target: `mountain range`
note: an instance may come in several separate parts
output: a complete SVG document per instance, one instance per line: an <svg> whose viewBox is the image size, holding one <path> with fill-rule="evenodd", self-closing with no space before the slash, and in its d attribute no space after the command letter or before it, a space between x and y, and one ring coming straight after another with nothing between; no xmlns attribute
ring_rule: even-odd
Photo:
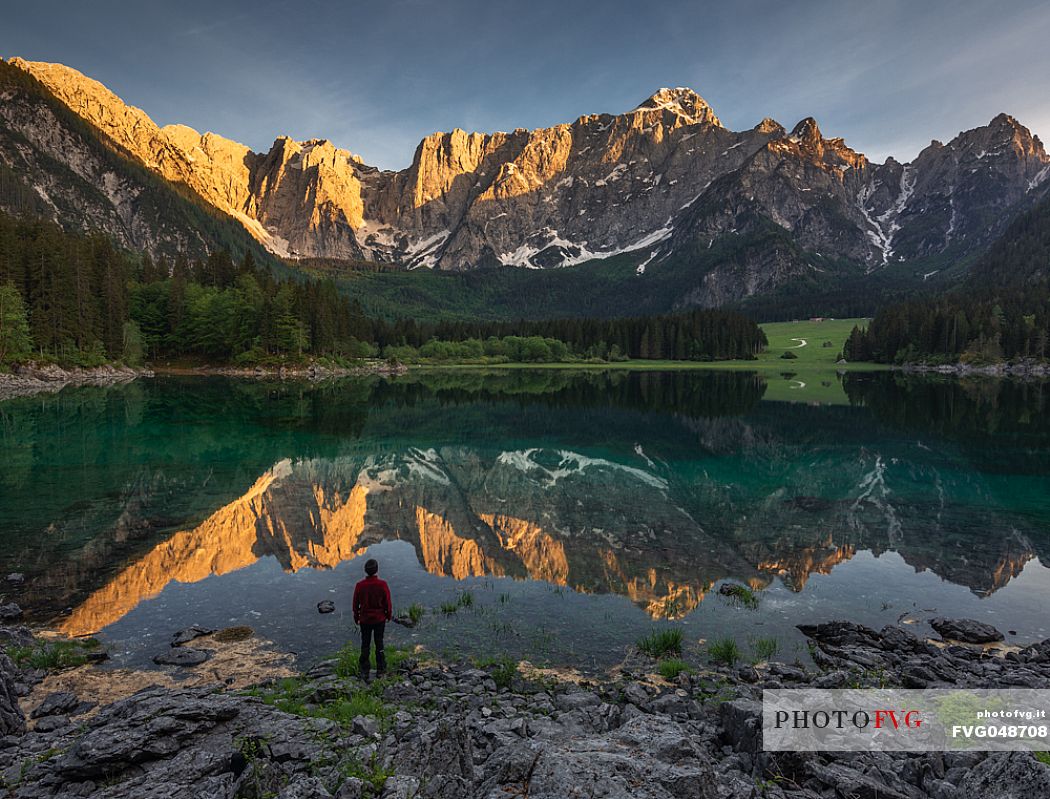
<svg viewBox="0 0 1050 799"><path fill-rule="evenodd" d="M1049 193L1050 159L1040 139L1006 113L945 143L934 141L909 163L874 163L838 138L826 138L812 117L788 129L768 117L747 131L729 131L700 96L688 88L661 89L626 114L590 114L555 127L494 133L438 132L420 141L409 168L382 171L326 140L297 141L281 136L266 153L181 125L157 126L146 114L71 67L13 59L0 66L0 210L35 212L73 230L102 230L125 247L161 254L252 248L307 267L320 262L341 269L365 262L456 273L507 266L546 270L585 264L598 277L603 263L614 263L637 280L621 280L616 291L623 296L661 295L648 310L724 305L771 293L825 290L840 283L901 274L916 282L954 271L993 242L1011 220Z"/></svg>

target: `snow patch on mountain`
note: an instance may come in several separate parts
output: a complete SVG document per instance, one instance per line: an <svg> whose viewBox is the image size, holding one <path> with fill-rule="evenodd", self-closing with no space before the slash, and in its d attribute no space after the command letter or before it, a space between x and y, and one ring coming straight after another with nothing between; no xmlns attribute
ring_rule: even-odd
<svg viewBox="0 0 1050 799"><path fill-rule="evenodd" d="M497 257L503 265L527 268L543 268L532 260L542 252L552 248L560 248L563 252L557 264L562 267L576 265L590 260L608 258L648 247L665 240L670 237L673 231L672 221L669 217L664 226L623 247L591 250L586 240L575 242L565 238L556 230L545 228L535 237L512 251L501 254Z"/></svg>
<svg viewBox="0 0 1050 799"><path fill-rule="evenodd" d="M893 240L900 227L899 218L914 192L916 180L916 175L911 165L903 166L898 194L893 203L885 212L873 219L867 204L877 187L875 183L870 183L863 188L858 199L858 207L869 226L865 231L871 241L882 253L882 265L886 265L894 255Z"/></svg>
<svg viewBox="0 0 1050 799"><path fill-rule="evenodd" d="M408 267L412 269L420 267L433 268L437 261L440 254L440 249L451 235L451 231L446 229L437 232L426 238L411 244L406 248L405 253L408 258Z"/></svg>
<svg viewBox="0 0 1050 799"><path fill-rule="evenodd" d="M1026 193L1032 191L1038 187L1050 177L1050 164L1047 164L1028 184Z"/></svg>
<svg viewBox="0 0 1050 799"><path fill-rule="evenodd" d="M537 448L515 451L504 451L497 459L497 463L517 469L533 477L547 486L553 486L561 480L574 476L581 475L591 470L611 470L630 477L662 491L668 490L668 482L643 470L604 459L594 458L568 451L560 450L554 453L559 459L556 466L549 468L536 461L536 456L547 451Z"/></svg>
<svg viewBox="0 0 1050 799"><path fill-rule="evenodd" d="M595 181L594 186L605 186L610 182L614 182L620 179L628 168L627 164L619 163L605 177Z"/></svg>
<svg viewBox="0 0 1050 799"><path fill-rule="evenodd" d="M660 250L655 250L650 253L648 258L636 267L636 274L640 275L644 274L647 266L656 256Z"/></svg>

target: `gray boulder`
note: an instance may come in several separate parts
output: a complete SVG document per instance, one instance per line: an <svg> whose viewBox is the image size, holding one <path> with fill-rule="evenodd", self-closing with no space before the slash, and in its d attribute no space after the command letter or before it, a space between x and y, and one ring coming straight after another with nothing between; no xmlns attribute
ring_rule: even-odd
<svg viewBox="0 0 1050 799"><path fill-rule="evenodd" d="M623 696L626 702L641 708L646 707L651 699L648 689L642 684L638 682L632 682L623 687Z"/></svg>
<svg viewBox="0 0 1050 799"><path fill-rule="evenodd" d="M378 722L373 716L356 716L352 722L352 729L355 734L370 737L374 736L378 730Z"/></svg>
<svg viewBox="0 0 1050 799"><path fill-rule="evenodd" d="M1022 752L994 753L969 770L958 786L958 799L1026 799L1050 796L1050 768L1036 760L1031 754Z"/></svg>
<svg viewBox="0 0 1050 799"><path fill-rule="evenodd" d="M415 799L420 796L420 781L409 775L394 775L386 780L380 799ZM456 795L442 792L441 788L443 781L439 775L437 782L428 783L425 795L429 797L440 796L447 796L451 798Z"/></svg>
<svg viewBox="0 0 1050 799"><path fill-rule="evenodd" d="M174 634L171 640L171 647L177 647L203 636L210 635L216 631L212 628L208 628L196 625L191 626L183 629Z"/></svg>
<svg viewBox="0 0 1050 799"><path fill-rule="evenodd" d="M1021 650L1018 654L1020 661L1028 663L1050 663L1050 639L1047 639L1031 645Z"/></svg>
<svg viewBox="0 0 1050 799"><path fill-rule="evenodd" d="M596 707L601 704L600 698L596 695L588 691L573 691L566 693L562 693L555 696L555 704L558 709L565 712L591 707Z"/></svg>
<svg viewBox="0 0 1050 799"><path fill-rule="evenodd" d="M318 778L304 776L296 778L281 790L276 799L332 799L332 795Z"/></svg>
<svg viewBox="0 0 1050 799"><path fill-rule="evenodd" d="M888 786L883 780L877 779L841 763L831 763L825 764L814 762L809 765L809 772L813 778L836 790L836 795L853 799L910 799L907 795Z"/></svg>
<svg viewBox="0 0 1050 799"><path fill-rule="evenodd" d="M592 735L536 738L506 746L498 750L485 762L483 783L473 795L488 799L511 795L527 796L531 799L561 799L572 796L592 796L607 799L670 799L674 797L713 798L716 780L709 757L695 744L688 728L667 718L649 714L637 714L612 733Z"/></svg>
<svg viewBox="0 0 1050 799"><path fill-rule="evenodd" d="M48 716L72 713L80 704L78 697L70 692L53 692L44 698L41 702L31 713L31 718L35 719Z"/></svg>
<svg viewBox="0 0 1050 799"><path fill-rule="evenodd" d="M441 775L463 778L472 783L474 779L474 753L471 733L461 718L445 718L423 731L418 741L411 747L412 751L401 760L407 772L423 778L430 778Z"/></svg>
<svg viewBox="0 0 1050 799"><path fill-rule="evenodd" d="M14 664L7 655L0 651L0 736L21 735L27 730L24 716L20 708L16 688L18 681L18 671Z"/></svg>
<svg viewBox="0 0 1050 799"><path fill-rule="evenodd" d="M967 643L980 644L1000 641L1004 640L1004 635L992 626L973 619L952 619L941 617L930 619L930 625L942 638Z"/></svg>
<svg viewBox="0 0 1050 799"><path fill-rule="evenodd" d="M720 717L726 740L735 750L750 753L761 751L762 717L762 706L759 702L747 699L737 699L722 704L720 708Z"/></svg>
<svg viewBox="0 0 1050 799"><path fill-rule="evenodd" d="M216 726L229 721L238 715L239 707L234 697L201 691L187 692L172 692L157 688L143 691L108 707L94 719L89 729L56 764L55 771L66 779L95 779L150 761L174 756L195 738L205 734Z"/></svg>
<svg viewBox="0 0 1050 799"><path fill-rule="evenodd" d="M365 784L361 779L354 777L349 777L341 784L335 794L335 799L361 799L365 789Z"/></svg>
<svg viewBox="0 0 1050 799"><path fill-rule="evenodd" d="M49 715L39 720L34 727L35 733L49 733L63 729L70 724L68 716L64 715Z"/></svg>

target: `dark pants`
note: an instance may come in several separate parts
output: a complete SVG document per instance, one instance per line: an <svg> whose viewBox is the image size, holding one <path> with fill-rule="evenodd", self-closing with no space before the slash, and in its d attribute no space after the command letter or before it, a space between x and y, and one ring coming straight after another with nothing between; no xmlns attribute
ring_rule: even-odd
<svg viewBox="0 0 1050 799"><path fill-rule="evenodd" d="M386 670L386 662L384 650L384 642L385 622L371 624L365 623L360 624L361 636L360 671L362 676L367 676L370 669L370 657L371 641L374 637L375 642L377 674L383 674Z"/></svg>

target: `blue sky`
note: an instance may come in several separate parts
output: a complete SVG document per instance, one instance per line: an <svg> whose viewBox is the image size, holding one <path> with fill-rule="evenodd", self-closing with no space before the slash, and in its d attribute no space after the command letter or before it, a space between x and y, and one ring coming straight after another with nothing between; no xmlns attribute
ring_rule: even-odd
<svg viewBox="0 0 1050 799"><path fill-rule="evenodd" d="M628 111L661 86L689 86L704 96L727 127L744 130L769 115L789 128L802 117L815 116L826 136L843 136L851 146L880 161L890 154L908 161L933 138L945 140L1006 110L1038 134L1050 135L1050 3L1033 1L757 0L658 3L561 0L390 0L375 2L136 2L36 0L5 16L0 32L0 56L63 62L99 80L161 124L178 122L213 131L265 151L277 135L328 138L383 168L406 167L420 138L438 129L507 130L568 122L585 113Z"/></svg>

